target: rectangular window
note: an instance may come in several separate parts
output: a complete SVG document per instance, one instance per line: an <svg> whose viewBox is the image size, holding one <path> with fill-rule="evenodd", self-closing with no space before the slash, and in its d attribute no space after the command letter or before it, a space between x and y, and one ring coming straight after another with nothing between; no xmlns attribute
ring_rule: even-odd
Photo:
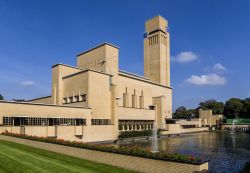
<svg viewBox="0 0 250 173"><path fill-rule="evenodd" d="M86 125L86 119L78 118L50 118L32 117L3 117L3 125L6 126L52 126L56 125L73 126L79 126Z"/></svg>
<svg viewBox="0 0 250 173"><path fill-rule="evenodd" d="M67 102L67 98L63 98L63 104L66 104Z"/></svg>
<svg viewBox="0 0 250 173"><path fill-rule="evenodd" d="M3 125L8 126L13 126L14 120L13 122L13 117L3 117Z"/></svg>
<svg viewBox="0 0 250 173"><path fill-rule="evenodd" d="M152 120L119 120L118 126L119 124L119 126L123 126L123 130L141 130L152 129L154 121ZM122 129L121 127L120 129Z"/></svg>
<svg viewBox="0 0 250 173"><path fill-rule="evenodd" d="M111 120L109 119L91 119L91 125L111 125Z"/></svg>
<svg viewBox="0 0 250 173"><path fill-rule="evenodd" d="M77 95L78 96L74 96L75 102L79 102L79 96Z"/></svg>
<svg viewBox="0 0 250 173"><path fill-rule="evenodd" d="M78 126L86 125L86 119L76 119L75 125Z"/></svg>
<svg viewBox="0 0 250 173"><path fill-rule="evenodd" d="M73 96L69 97L69 102L72 103L73 101L73 97L71 97Z"/></svg>
<svg viewBox="0 0 250 173"><path fill-rule="evenodd" d="M86 94L81 94L83 95L78 96L80 95L73 96L75 97L71 96L67 98L63 98L63 104L71 103L76 102L85 102L86 100Z"/></svg>
<svg viewBox="0 0 250 173"><path fill-rule="evenodd" d="M81 101L84 101L85 103L86 99L86 94L82 94L84 95L81 95Z"/></svg>

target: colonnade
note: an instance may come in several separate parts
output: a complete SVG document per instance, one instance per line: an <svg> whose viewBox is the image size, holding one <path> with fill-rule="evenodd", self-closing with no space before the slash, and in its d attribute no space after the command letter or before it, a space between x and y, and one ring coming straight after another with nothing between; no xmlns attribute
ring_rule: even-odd
<svg viewBox="0 0 250 173"><path fill-rule="evenodd" d="M152 120L119 120L119 130L122 131L136 131L145 130L149 130L153 129L153 125L154 121Z"/></svg>

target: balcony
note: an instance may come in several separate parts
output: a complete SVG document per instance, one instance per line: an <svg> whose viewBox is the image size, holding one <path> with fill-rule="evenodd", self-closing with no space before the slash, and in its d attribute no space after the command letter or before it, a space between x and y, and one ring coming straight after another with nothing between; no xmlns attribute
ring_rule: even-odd
<svg viewBox="0 0 250 173"><path fill-rule="evenodd" d="M155 110L145 109L134 108L128 107L118 107L118 119L123 120L155 120Z"/></svg>

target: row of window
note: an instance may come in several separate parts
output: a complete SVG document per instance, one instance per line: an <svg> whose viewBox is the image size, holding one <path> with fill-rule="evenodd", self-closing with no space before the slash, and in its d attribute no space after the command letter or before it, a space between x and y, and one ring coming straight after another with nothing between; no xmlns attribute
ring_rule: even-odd
<svg viewBox="0 0 250 173"><path fill-rule="evenodd" d="M165 44L166 46L167 42L166 36L165 36L161 34L160 35L159 37L159 35L155 35L148 38L149 40L149 45L157 44L159 41L164 44ZM159 39L160 38L160 41Z"/></svg>
<svg viewBox="0 0 250 173"><path fill-rule="evenodd" d="M119 127L118 125L119 130L140 130L153 129L153 125L154 121L152 120L119 120Z"/></svg>
<svg viewBox="0 0 250 173"><path fill-rule="evenodd" d="M74 126L79 126L86 125L86 119L78 118L48 118L30 117L3 117L3 125L8 126L53 126L57 125Z"/></svg>
<svg viewBox="0 0 250 173"><path fill-rule="evenodd" d="M153 129L153 124L146 125L142 125L136 124L138 125L119 125L119 130L146 130Z"/></svg>
<svg viewBox="0 0 250 173"><path fill-rule="evenodd" d="M119 120L119 125L153 125L154 121L155 120Z"/></svg>
<svg viewBox="0 0 250 173"><path fill-rule="evenodd" d="M73 103L78 102L85 102L86 100L86 94L82 94L82 95L79 96L79 95L67 97L63 98L63 104Z"/></svg>
<svg viewBox="0 0 250 173"><path fill-rule="evenodd" d="M109 119L91 119L91 125L111 125L111 120Z"/></svg>

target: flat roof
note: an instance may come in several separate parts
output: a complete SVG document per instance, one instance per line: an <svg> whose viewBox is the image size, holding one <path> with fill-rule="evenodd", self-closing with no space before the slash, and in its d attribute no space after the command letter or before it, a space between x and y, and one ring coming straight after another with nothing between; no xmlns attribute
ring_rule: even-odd
<svg viewBox="0 0 250 173"><path fill-rule="evenodd" d="M47 96L45 96L32 99L28 100L23 101L25 102L33 101L37 100L51 97L51 95Z"/></svg>
<svg viewBox="0 0 250 173"><path fill-rule="evenodd" d="M43 106L47 106L60 107L69 108L73 108L88 109L92 109L88 107L73 106L65 105L46 104L40 103L36 103L22 102L8 101L2 101L1 99L0 103L4 103L15 104L21 104L32 105Z"/></svg>
<svg viewBox="0 0 250 173"><path fill-rule="evenodd" d="M153 97L154 98L159 98L163 97L166 98L166 96L162 95Z"/></svg>
<svg viewBox="0 0 250 173"><path fill-rule="evenodd" d="M131 73L123 70L119 70L118 75L119 75L123 76L128 77L142 81L152 84L167 88L172 89L173 89L172 87L168 87L152 81L148 78L146 77ZM63 79L65 79L79 74L84 73L88 71L90 71L106 75L113 76L113 75L98 71L91 69L85 69L81 68L68 65L60 63L58 64L56 64L51 67L53 68L59 65L66 66L72 68L78 69L82 71L80 71L63 77Z"/></svg>
<svg viewBox="0 0 250 173"><path fill-rule="evenodd" d="M77 67L65 64L61 63L56 64L52 65L52 69L53 68L60 65L65 66L72 68L79 69L80 70L84 70L84 69Z"/></svg>
<svg viewBox="0 0 250 173"><path fill-rule="evenodd" d="M86 69L84 70L83 70L79 72L74 73L66 76L62 77L62 79L70 78L70 77L78 75L89 71L102 74L104 75L113 76L113 75L98 71L91 69Z"/></svg>
<svg viewBox="0 0 250 173"><path fill-rule="evenodd" d="M119 49L120 48L116 46L107 42L105 42L92 48L87 50L87 51L82 52L76 55L77 57L84 54L89 52L100 47L105 46L103 45L108 45L115 48Z"/></svg>
<svg viewBox="0 0 250 173"><path fill-rule="evenodd" d="M80 70L82 71L80 71L75 73L62 77L63 79L68 78L72 76L78 75L79 74L84 73L88 71L90 71L106 75L113 76L113 75L99 71L92 69L87 68L89 69L85 69L77 67L71 66L66 64L58 63L60 64L56 64L51 67L53 68L60 65L68 67L73 68Z"/></svg>
<svg viewBox="0 0 250 173"><path fill-rule="evenodd" d="M174 89L171 87L165 86L158 83L152 81L147 78L140 76L136 75L126 72L119 71L119 75L130 78L141 81L155 85L160 86L165 88Z"/></svg>
<svg viewBox="0 0 250 173"><path fill-rule="evenodd" d="M134 76L140 78L147 80L151 80L149 78L136 74L122 70L119 70L119 73L124 73L125 74Z"/></svg>

